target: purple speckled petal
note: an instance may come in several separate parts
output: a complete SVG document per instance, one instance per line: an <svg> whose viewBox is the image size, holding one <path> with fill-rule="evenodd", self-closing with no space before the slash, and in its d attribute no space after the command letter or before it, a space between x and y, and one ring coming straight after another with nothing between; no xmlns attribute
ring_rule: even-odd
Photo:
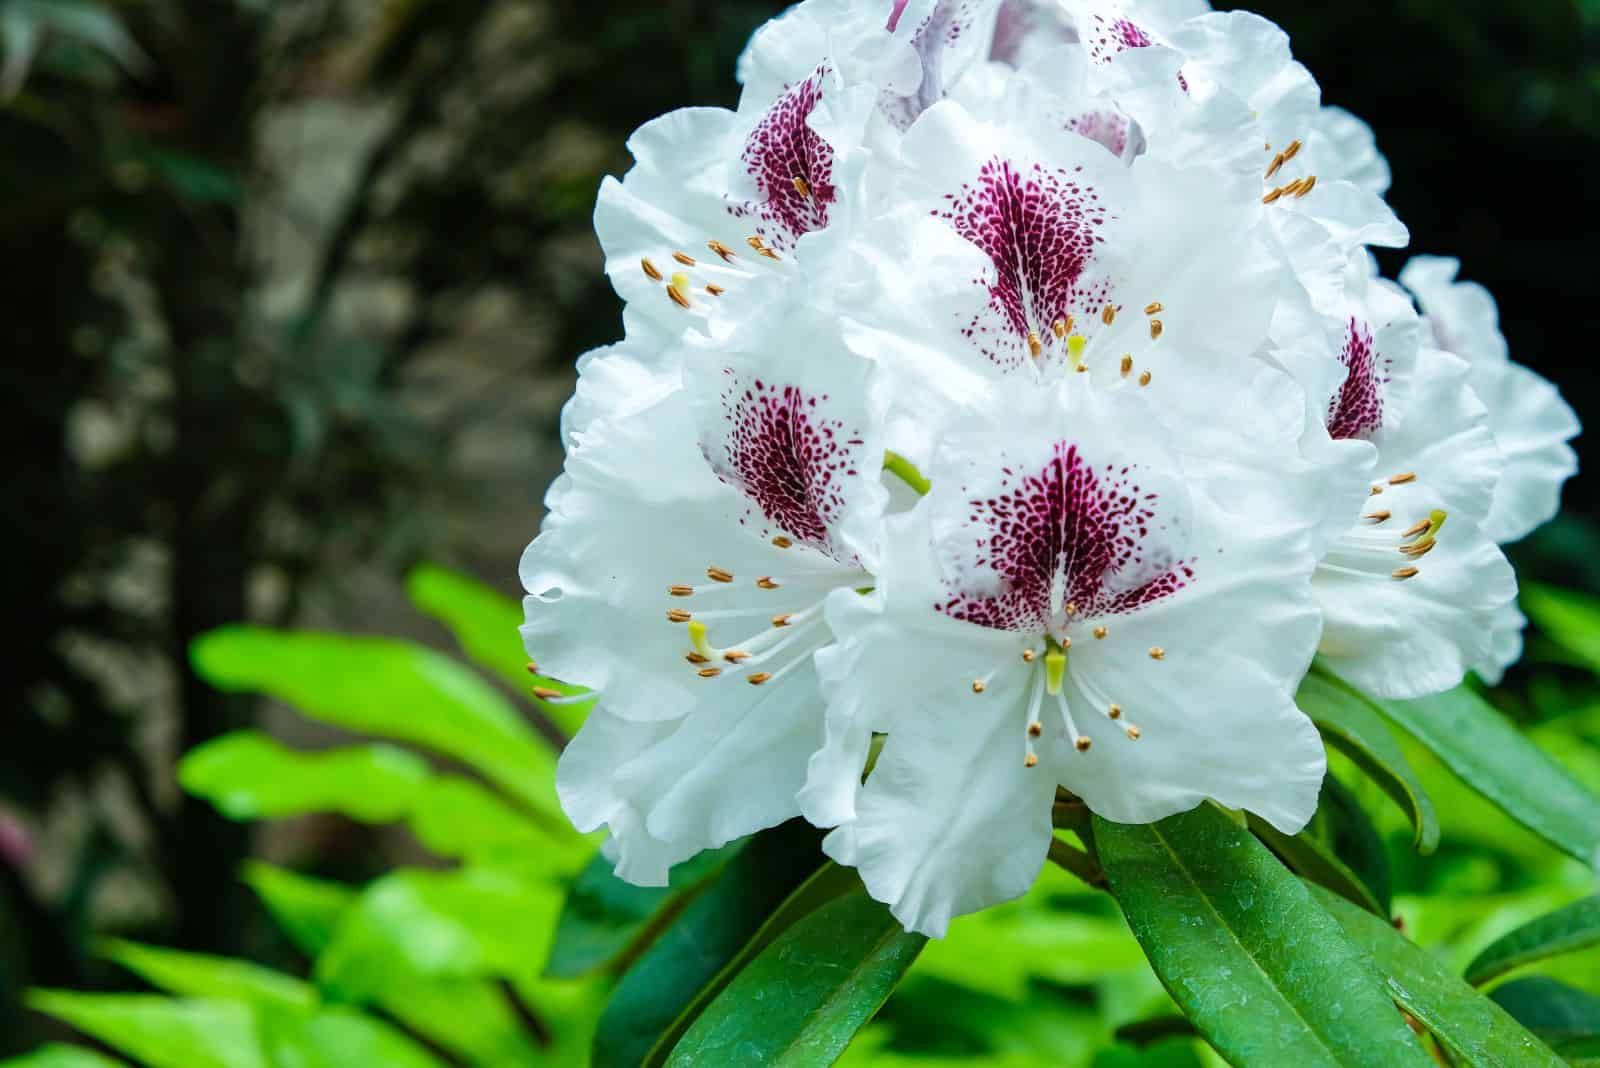
<svg viewBox="0 0 1600 1068"><path fill-rule="evenodd" d="M838 199L834 178L835 150L809 126L808 120L822 99L829 70L820 66L812 76L788 89L751 131L740 159L756 187L758 198L755 202L730 201L729 210L737 218L756 218L756 233L772 247L782 251L791 250L801 236L828 226L830 206Z"/></svg>
<svg viewBox="0 0 1600 1068"><path fill-rule="evenodd" d="M1388 381L1389 360L1377 351L1370 325L1353 316L1348 323L1344 345L1338 357L1347 370L1347 377L1330 403L1328 419L1328 432L1334 440L1369 439L1383 426L1384 407L1383 387Z"/></svg>

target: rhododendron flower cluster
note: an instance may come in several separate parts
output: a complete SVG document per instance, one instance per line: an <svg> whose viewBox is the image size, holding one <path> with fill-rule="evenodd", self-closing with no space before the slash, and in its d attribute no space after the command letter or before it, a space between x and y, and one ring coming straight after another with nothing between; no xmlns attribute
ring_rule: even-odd
<svg viewBox="0 0 1600 1068"><path fill-rule="evenodd" d="M1383 199L1389 171L1364 123L1329 106L1277 27L1253 14L1212 12L1202 0L808 0L757 32L741 62L739 109L684 109L645 125L629 142L636 166L601 189L595 223L625 309L626 340L586 356L562 429L569 459L523 563L527 648L544 672L598 693L596 708L560 762L560 797L580 829L607 828L619 876L652 885L692 854L800 815L829 831L823 844L910 928L939 935L953 916L1021 895L1044 864L1060 789L1111 821L1149 822L1211 800L1297 832L1314 813L1325 768L1324 746L1294 696L1313 662L1367 694L1402 699L1447 690L1472 670L1493 679L1521 652L1515 576L1500 549L1555 514L1577 421L1550 384L1509 360L1492 299L1445 259L1414 258L1395 284L1380 277L1369 248L1405 246L1408 234Z"/></svg>

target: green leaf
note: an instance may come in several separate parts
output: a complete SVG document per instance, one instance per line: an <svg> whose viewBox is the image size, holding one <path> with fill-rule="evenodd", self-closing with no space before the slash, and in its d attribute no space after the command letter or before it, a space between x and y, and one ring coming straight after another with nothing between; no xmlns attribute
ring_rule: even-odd
<svg viewBox="0 0 1600 1068"><path fill-rule="evenodd" d="M1458 1061L1474 1068L1560 1068L1560 1060L1507 1013L1447 969L1443 963L1399 933L1394 927L1320 888L1312 888L1319 901L1369 955L1382 974L1395 1001L1432 1032Z"/></svg>
<svg viewBox="0 0 1600 1068"><path fill-rule="evenodd" d="M309 1016L276 1012L262 1013L261 1038L271 1068L352 1068L356 1066L381 1066L385 1068L444 1068L444 1064L412 1040L381 1021L348 1010L328 1009Z"/></svg>
<svg viewBox="0 0 1600 1068"><path fill-rule="evenodd" d="M1265 847L1216 808L1208 806L1149 825L1119 825L1095 818L1094 831L1101 862L1134 933L1172 997L1219 1052L1238 1068L1297 1066L1301 1068L1431 1068L1431 1061L1394 1008L1371 964L1299 880L1285 870Z"/></svg>
<svg viewBox="0 0 1600 1068"><path fill-rule="evenodd" d="M531 1039L518 1010L498 982L472 979L422 982L397 980L379 993L374 1004L413 1033L428 1040L438 1048L483 1068L538 1068L551 1062L546 1052Z"/></svg>
<svg viewBox="0 0 1600 1068"><path fill-rule="evenodd" d="M253 1004L285 1006L302 1010L313 1009L320 1001L314 988L291 976L243 961L148 946L112 939L97 943L99 955L120 965L162 991L182 997L242 1001Z"/></svg>
<svg viewBox="0 0 1600 1068"><path fill-rule="evenodd" d="M237 821L273 819L313 812L339 812L361 822L380 823L402 819L412 808L419 790L433 775L424 759L389 745L353 747L309 754L289 749L262 732L246 730L226 735L193 749L179 764L179 784L188 792L211 802L224 816Z"/></svg>
<svg viewBox="0 0 1600 1068"><path fill-rule="evenodd" d="M1600 602L1578 592L1540 584L1523 584L1520 593L1521 606L1528 616L1553 640L1578 657L1594 671L1600 672Z"/></svg>
<svg viewBox="0 0 1600 1068"><path fill-rule="evenodd" d="M448 979L536 975L545 959L561 899L561 891L554 883L532 881L499 869L469 868L450 872L401 871L373 882L340 918L329 945L317 960L315 975L319 985L334 999L371 1002L402 977Z"/></svg>
<svg viewBox="0 0 1600 1068"><path fill-rule="evenodd" d="M669 887L638 887L624 881L613 874L613 863L598 852L577 878L566 898L544 974L552 978L576 978L631 959L676 913L673 905L681 905L687 896L744 846L743 840L717 850L708 850L672 868Z"/></svg>
<svg viewBox="0 0 1600 1068"><path fill-rule="evenodd" d="M1247 812L1247 825L1289 868L1304 878L1332 890L1353 903L1381 917L1387 918L1388 910L1362 879L1324 842L1309 828L1295 835L1285 835L1261 818ZM1330 784L1338 785L1330 776L1324 782L1324 798L1330 791Z"/></svg>
<svg viewBox="0 0 1600 1068"><path fill-rule="evenodd" d="M795 820L754 836L687 905L682 913L624 975L600 1019L593 1056L593 1068L637 1068L707 983L711 983L794 889L824 862L818 848L819 834L802 821Z"/></svg>
<svg viewBox="0 0 1600 1068"><path fill-rule="evenodd" d="M152 1068L271 1068L262 1056L257 1039L255 1014L247 1004L212 1000L178 1000L156 995L93 995L59 991L34 991L27 996L26 1004L35 1011L60 1019L74 1028Z"/></svg>
<svg viewBox="0 0 1600 1068"><path fill-rule="evenodd" d="M1331 773L1325 777L1318 810L1313 819L1312 826L1316 834L1349 868L1373 894L1382 907L1382 915L1388 917L1392 910L1392 875L1387 848L1370 815L1362 806L1352 791Z"/></svg>
<svg viewBox="0 0 1600 1068"><path fill-rule="evenodd" d="M30 1054L0 1062L0 1068L127 1068L122 1062L114 1061L86 1049L58 1044L50 1044Z"/></svg>
<svg viewBox="0 0 1600 1068"><path fill-rule="evenodd" d="M407 577L407 592L415 608L449 627L466 656L497 674L516 690L537 701L542 713L569 737L577 732L593 704L551 704L533 697L533 686L555 690L568 695L583 693L583 689L529 673L529 660L519 633L524 613L515 601L466 576L432 564L423 564L414 569Z"/></svg>
<svg viewBox="0 0 1600 1068"><path fill-rule="evenodd" d="M1600 997L1544 976L1531 976L1505 983L1494 990L1489 997L1524 1026L1547 1040L1568 1043L1574 1040L1586 1040L1600 1036Z"/></svg>
<svg viewBox="0 0 1600 1068"><path fill-rule="evenodd" d="M791 927L750 963L699 1017L673 1051L668 1068L718 1064L756 1064L800 1068L833 1063L889 997L926 943L925 936L908 933L886 908L861 888L829 902Z"/></svg>
<svg viewBox="0 0 1600 1068"><path fill-rule="evenodd" d="M1600 1068L1600 1037L1555 1040L1552 1048L1559 1054L1570 1068Z"/></svg>
<svg viewBox="0 0 1600 1068"><path fill-rule="evenodd" d="M1548 958L1585 949L1600 944L1600 895L1595 895L1544 916L1505 935L1483 950L1467 967L1466 980L1475 985L1480 985L1523 965Z"/></svg>
<svg viewBox="0 0 1600 1068"><path fill-rule="evenodd" d="M1462 686L1452 691L1418 700L1385 702L1382 707L1390 719L1433 752L1451 771L1514 819L1546 841L1588 865L1600 864L1600 798L1586 789L1471 689Z"/></svg>
<svg viewBox="0 0 1600 1068"><path fill-rule="evenodd" d="M543 825L534 823L523 813L477 782L453 776L440 776L429 781L419 793L407 823L421 844L441 857L480 861L515 859L521 866L540 868L551 873L568 873L576 864L578 855L589 848L586 841L567 834L554 839Z"/></svg>
<svg viewBox="0 0 1600 1068"><path fill-rule="evenodd" d="M1433 853L1439 844L1440 828L1434 807L1422 782L1406 758L1397 739L1372 703L1338 680L1314 670L1303 681L1296 698L1298 705L1318 726L1327 741L1341 751L1382 788L1412 819L1415 848L1424 855Z"/></svg>
<svg viewBox="0 0 1600 1068"><path fill-rule="evenodd" d="M356 900L358 891L342 884L316 879L260 862L249 862L243 868L243 880L260 898L279 926L301 952L312 958L319 956L331 940L340 917Z"/></svg>
<svg viewBox="0 0 1600 1068"><path fill-rule="evenodd" d="M504 697L469 669L429 649L408 642L232 625L201 635L190 648L195 672L226 691L263 693L288 702L305 715L342 728L415 744L470 764L507 793L530 806L544 823L560 834L568 830L554 791L555 755Z"/></svg>

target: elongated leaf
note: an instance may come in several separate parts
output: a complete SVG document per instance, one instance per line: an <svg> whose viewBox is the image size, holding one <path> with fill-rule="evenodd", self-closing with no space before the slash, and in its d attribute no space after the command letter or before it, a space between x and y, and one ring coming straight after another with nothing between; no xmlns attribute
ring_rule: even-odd
<svg viewBox="0 0 1600 1068"><path fill-rule="evenodd" d="M1392 874L1387 849L1370 816L1353 793L1330 773L1325 777L1317 811L1311 824L1315 833L1373 894L1382 907L1382 913L1386 918L1392 911Z"/></svg>
<svg viewBox="0 0 1600 1068"><path fill-rule="evenodd" d="M1471 689L1463 686L1447 693L1411 701L1386 701L1382 707L1388 717L1438 756L1454 773L1522 825L1561 850L1591 866L1600 863L1600 798L1587 790Z"/></svg>
<svg viewBox="0 0 1600 1068"><path fill-rule="evenodd" d="M331 940L339 919L358 897L358 891L342 884L316 879L260 862L251 862L244 866L243 880L260 898L279 926L301 952L312 958L318 956Z"/></svg>
<svg viewBox="0 0 1600 1068"><path fill-rule="evenodd" d="M379 993L375 1003L383 1012L440 1049L484 1068L540 1068L553 1062L545 1050L540 1047L504 989L498 982L485 980L444 980L427 982L396 981Z"/></svg>
<svg viewBox="0 0 1600 1068"><path fill-rule="evenodd" d="M247 962L142 945L120 940L106 940L97 945L100 955L119 964L161 990L180 997L243 1001L254 1004L273 1005L305 1010L313 1009L320 1001L314 988L296 978Z"/></svg>
<svg viewBox="0 0 1600 1068"><path fill-rule="evenodd" d="M1600 997L1547 977L1532 976L1507 982L1489 994L1493 1001L1527 1028L1547 1040L1568 1043L1600 1037Z"/></svg>
<svg viewBox="0 0 1600 1068"><path fill-rule="evenodd" d="M312 1014L263 1012L261 1023L261 1035L270 1068L352 1068L359 1065L387 1068L444 1068L443 1063L416 1043L386 1023L348 1010L329 1009Z"/></svg>
<svg viewBox="0 0 1600 1068"><path fill-rule="evenodd" d="M1552 1046L1570 1068L1600 1068L1600 1036L1574 1039L1558 1040Z"/></svg>
<svg viewBox="0 0 1600 1068"><path fill-rule="evenodd" d="M1100 859L1135 934L1170 994L1208 1040L1237 1068L1296 1066L1300 1068L1430 1068L1432 1063L1398 1013L1369 961L1299 880L1285 870L1265 847L1214 807L1206 806L1147 826L1119 825L1096 818L1094 828Z"/></svg>
<svg viewBox="0 0 1600 1068"><path fill-rule="evenodd" d="M666 1062L672 1068L700 1065L744 1063L802 1068L833 1063L888 998L925 944L926 937L906 932L883 904L875 901L861 887L820 907L784 932L731 982L689 1029Z"/></svg>
<svg viewBox="0 0 1600 1068"><path fill-rule="evenodd" d="M597 852L568 892L544 974L552 978L573 978L593 973L619 960L628 960L676 914L675 908L704 881L716 873L745 844L741 841L717 850L708 850L671 869L669 887L637 887L613 875L613 863Z"/></svg>
<svg viewBox="0 0 1600 1068"><path fill-rule="evenodd" d="M319 985L334 999L371 1002L400 979L457 979L537 974L545 959L562 896L555 884L531 881L500 869L466 869L450 872L403 871L375 881L340 917L331 941L317 961L315 973Z"/></svg>
<svg viewBox="0 0 1600 1068"><path fill-rule="evenodd" d="M570 737L580 726L593 704L552 704L533 697L534 687L552 689L567 695L581 694L584 690L541 676L532 676L527 669L529 661L519 633L524 614L517 602L468 577L435 565L425 564L414 569L407 578L407 592L417 609L447 625L468 657L500 676L519 692L536 701L547 718Z"/></svg>
<svg viewBox="0 0 1600 1068"><path fill-rule="evenodd" d="M439 776L430 780L419 792L406 822L421 844L441 857L469 860L514 859L519 867L565 874L575 869L590 848L586 840L569 831L556 835L475 781L453 776Z"/></svg>
<svg viewBox="0 0 1600 1068"><path fill-rule="evenodd" d="M1301 708L1318 726L1327 741L1344 753L1385 791L1410 817L1415 831L1414 843L1419 852L1430 855L1437 849L1441 829L1430 797L1387 724L1373 704L1340 681L1315 670L1303 681L1295 699Z"/></svg>
<svg viewBox="0 0 1600 1068"><path fill-rule="evenodd" d="M1250 814L1248 821L1249 829L1281 858L1289 868L1306 879L1329 889L1362 908L1379 916L1388 916L1385 908L1356 874L1325 844L1307 830L1291 836L1278 831L1265 821Z"/></svg>
<svg viewBox="0 0 1600 1068"><path fill-rule="evenodd" d="M1520 598L1523 610L1548 636L1589 665L1592 670L1600 673L1600 602L1577 592L1540 584L1522 584Z"/></svg>
<svg viewBox="0 0 1600 1068"><path fill-rule="evenodd" d="M93 995L59 991L34 991L25 1000L30 1008L58 1019L151 1068L272 1068L261 1055L256 1035L256 1019L253 1010L243 1003L211 1000L178 1000L156 995Z"/></svg>
<svg viewBox="0 0 1600 1068"><path fill-rule="evenodd" d="M554 793L555 755L507 700L471 670L425 647L399 641L234 625L213 631L195 640L190 653L196 672L222 690L264 693L285 701L308 716L343 728L415 744L472 765L503 790L532 807L554 831L568 828Z"/></svg>
<svg viewBox="0 0 1600 1068"><path fill-rule="evenodd" d="M1432 1032L1460 1063L1477 1068L1560 1068L1562 1061L1507 1013L1447 969L1441 962L1400 934L1394 927L1320 888L1312 888L1321 903L1369 955L1385 977L1394 1000Z"/></svg>
<svg viewBox="0 0 1600 1068"><path fill-rule="evenodd" d="M403 818L413 807L417 793L432 775L426 761L412 753L387 745L359 746L318 753L292 751L261 731L238 731L192 749L179 765L179 784L188 792L211 802L227 818L242 821L279 818L313 812L340 812L362 822L388 822Z"/></svg>
<svg viewBox="0 0 1600 1068"><path fill-rule="evenodd" d="M704 985L671 1025L664 1030L645 1060L646 1068L665 1064L686 1032L745 967L794 925L831 901L861 889L860 879L854 870L828 862L797 887L713 979Z"/></svg>
<svg viewBox="0 0 1600 1068"><path fill-rule="evenodd" d="M701 988L712 981L760 929L774 909L822 863L817 832L798 819L755 836L692 901L623 977L600 1019L594 1051L593 1068L636 1068L695 998Z"/></svg>
<svg viewBox="0 0 1600 1068"><path fill-rule="evenodd" d="M112 1060L86 1049L58 1044L51 1044L32 1053L0 1062L0 1068L127 1068L122 1062Z"/></svg>
<svg viewBox="0 0 1600 1068"><path fill-rule="evenodd" d="M1595 895L1549 914L1508 933L1483 950L1466 969L1466 977L1469 982L1480 985L1525 964L1600 945L1600 895Z"/></svg>

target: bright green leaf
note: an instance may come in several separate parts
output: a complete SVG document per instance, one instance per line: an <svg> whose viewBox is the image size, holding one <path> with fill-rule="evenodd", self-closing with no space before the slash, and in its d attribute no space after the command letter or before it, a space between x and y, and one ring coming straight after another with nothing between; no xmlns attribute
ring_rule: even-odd
<svg viewBox="0 0 1600 1068"><path fill-rule="evenodd" d="M1416 700L1383 702L1382 708L1388 717L1439 757L1455 774L1521 824L1561 850L1591 866L1600 861L1600 798L1586 789L1470 688L1460 687L1449 692Z"/></svg>
<svg viewBox="0 0 1600 1068"><path fill-rule="evenodd" d="M1600 672L1600 602L1579 592L1538 584L1522 584L1520 596L1523 611L1553 640L1578 657L1594 671Z"/></svg>
<svg viewBox="0 0 1600 1068"><path fill-rule="evenodd" d="M308 1010L315 1007L319 999L314 989L298 979L248 962L143 945L121 940L105 940L97 945L99 955L120 965L162 991L182 997L240 1001Z"/></svg>
<svg viewBox="0 0 1600 1068"><path fill-rule="evenodd" d="M1295 699L1303 711L1318 725L1328 742L1344 753L1410 816L1415 831L1415 846L1422 854L1431 854L1438 847L1440 828L1434 806L1418 775L1406 759L1399 743L1373 704L1340 681L1315 670L1304 679Z"/></svg>
<svg viewBox="0 0 1600 1068"><path fill-rule="evenodd" d="M356 900L358 891L342 884L316 879L260 862L250 862L244 866L243 881L254 890L279 926L302 953L313 958L319 955L331 940L340 917Z"/></svg>
<svg viewBox="0 0 1600 1068"><path fill-rule="evenodd" d="M209 1000L177 1000L157 995L96 995L57 991L34 991L25 1000L31 1009L58 1019L151 1068L271 1068L263 1058L257 1041L255 1013L250 1006L237 1002Z"/></svg>
<svg viewBox="0 0 1600 1068"><path fill-rule="evenodd" d="M553 883L525 879L504 870L470 868L451 872L401 871L374 882L340 918L331 942L317 961L315 976L329 996L351 1001L371 1001L400 979L456 979L537 974L545 959L561 900L561 890Z"/></svg>
<svg viewBox="0 0 1600 1068"><path fill-rule="evenodd" d="M797 819L757 835L694 897L679 916L621 979L601 1018L594 1047L593 1068L637 1068L706 984L714 982L724 967L761 928L772 912L823 863L816 831Z"/></svg>
<svg viewBox="0 0 1600 1068"><path fill-rule="evenodd" d="M569 686L547 677L529 675L529 660L518 631L523 622L523 612L517 602L464 575L428 563L415 568L407 577L407 591L417 610L442 622L451 630L467 656L500 676L517 691L532 698L535 685L570 695L582 693L582 687ZM593 703L570 705L537 701L542 712L569 737L576 733Z"/></svg>
<svg viewBox="0 0 1600 1068"><path fill-rule="evenodd" d="M1390 1001L1379 976L1338 924L1262 844L1214 807L1206 806L1150 825L1121 825L1096 818L1094 829L1101 862L1133 930L1168 991L1201 1032L1237 1068L1283 1068L1431 1068L1431 1061Z"/></svg>
<svg viewBox="0 0 1600 1068"><path fill-rule="evenodd" d="M0 1062L0 1068L127 1068L122 1062L111 1060L87 1049L57 1044L51 1044L29 1054Z"/></svg>
<svg viewBox="0 0 1600 1068"><path fill-rule="evenodd" d="M569 872L589 848L587 841L569 833L553 837L543 825L533 823L524 813L474 781L453 776L438 776L426 784L418 795L407 823L421 844L439 856L473 861L513 857L521 866L553 872Z"/></svg>
<svg viewBox="0 0 1600 1068"><path fill-rule="evenodd" d="M412 1040L382 1021L349 1010L329 1009L309 1015L263 1012L261 1024L261 1039L271 1068L353 1068L360 1066L391 1068L444 1068L444 1064Z"/></svg>
<svg viewBox="0 0 1600 1068"><path fill-rule="evenodd" d="M1568 1043L1577 1040L1600 1038L1600 997L1552 979L1541 976L1531 976L1502 984L1489 995L1494 1002L1530 1030L1547 1040Z"/></svg>
<svg viewBox="0 0 1600 1068"><path fill-rule="evenodd" d="M702 1013L673 1051L668 1068L720 1064L755 1064L804 1068L832 1063L889 997L926 942L925 936L908 933L883 904L874 901L862 887L830 902L792 926L750 963Z"/></svg>
<svg viewBox="0 0 1600 1068"><path fill-rule="evenodd" d="M472 979L419 982L394 981L377 995L375 1006L438 1048L484 1068L537 1068L551 1063L546 1051L534 1042L507 993L497 981Z"/></svg>
<svg viewBox="0 0 1600 1068"><path fill-rule="evenodd" d="M1600 944L1600 895L1595 895L1542 917L1507 934L1482 951L1467 968L1466 979L1478 986L1525 964L1591 947Z"/></svg>
<svg viewBox="0 0 1600 1068"><path fill-rule="evenodd" d="M1405 938L1390 924L1319 888L1312 888L1318 899L1358 945L1370 954L1395 1000L1434 1034L1459 1062L1472 1068L1560 1068L1561 1060L1499 1007L1455 975L1428 952Z"/></svg>
<svg viewBox="0 0 1600 1068"><path fill-rule="evenodd" d="M262 732L250 730L224 735L191 751L179 765L179 784L188 792L211 802L227 818L240 821L280 818L314 812L339 812L361 822L378 823L399 820L411 810L419 791L432 775L427 763L416 755L389 745L360 746L313 753L293 751Z"/></svg>
<svg viewBox="0 0 1600 1068"><path fill-rule="evenodd" d="M471 670L440 654L409 642L232 625L201 635L190 648L195 671L217 687L229 691L265 693L285 701L307 716L347 729L411 743L472 765L503 790L532 807L555 832L568 829L554 792L555 755L505 698Z"/></svg>

